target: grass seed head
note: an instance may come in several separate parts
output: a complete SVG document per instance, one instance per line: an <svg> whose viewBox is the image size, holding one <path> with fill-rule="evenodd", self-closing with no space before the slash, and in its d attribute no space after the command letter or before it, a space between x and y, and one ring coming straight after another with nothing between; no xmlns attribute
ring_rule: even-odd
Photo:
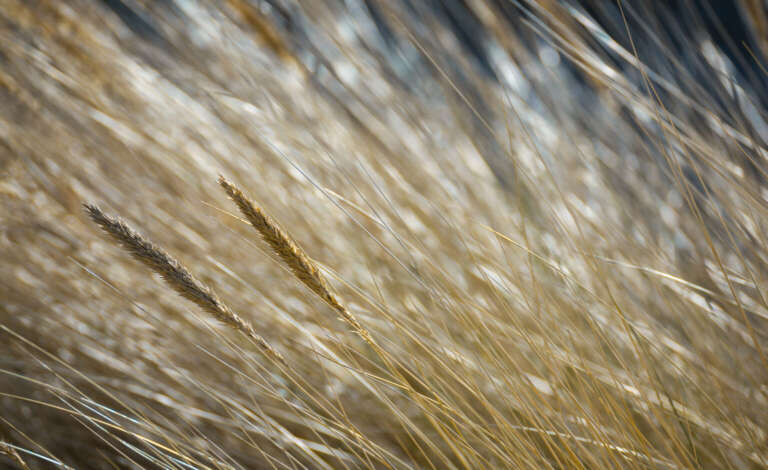
<svg viewBox="0 0 768 470"><path fill-rule="evenodd" d="M365 341L373 344L373 339L367 330L362 326L354 315L349 312L329 286L318 266L308 257L304 251L272 218L256 205L236 186L224 177L220 175L219 183L236 205L244 216L259 233L263 239L291 271L297 279L334 309Z"/></svg>
<svg viewBox="0 0 768 470"><path fill-rule="evenodd" d="M256 333L252 325L227 307L210 288L197 279L178 261L134 230L121 220L107 215L97 206L85 203L84 208L89 217L98 225L114 240L130 253L135 258L160 275L170 287L183 297L193 302L222 323L240 332L256 342L268 355L283 362L282 356L268 344L264 338Z"/></svg>

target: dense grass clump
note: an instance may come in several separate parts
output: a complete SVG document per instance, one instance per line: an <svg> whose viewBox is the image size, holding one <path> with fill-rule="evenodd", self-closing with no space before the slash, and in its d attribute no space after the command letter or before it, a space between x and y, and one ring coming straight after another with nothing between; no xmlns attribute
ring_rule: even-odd
<svg viewBox="0 0 768 470"><path fill-rule="evenodd" d="M11 468L346 469L755 469L768 467L768 210L765 42L768 18L760 2L513 0L232 0L217 2L190 0L0 0L0 421L0 464Z"/></svg>

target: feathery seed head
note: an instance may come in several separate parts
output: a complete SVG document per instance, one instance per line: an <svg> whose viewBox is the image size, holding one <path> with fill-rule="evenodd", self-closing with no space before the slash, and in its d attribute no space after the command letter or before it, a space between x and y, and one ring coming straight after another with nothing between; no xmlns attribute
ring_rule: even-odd
<svg viewBox="0 0 768 470"><path fill-rule="evenodd" d="M193 302L221 322L241 332L253 340L266 352L274 358L284 361L281 355L276 351L259 335L255 331L252 325L228 308L216 295L210 288L197 279L178 261L128 226L122 220L108 216L97 206L90 204L84 204L85 210L89 217L134 257L156 272L181 296Z"/></svg>
<svg viewBox="0 0 768 470"><path fill-rule="evenodd" d="M298 280L327 303L367 342L373 345L373 340L369 333L347 309L330 289L327 282L316 264L309 258L301 247L285 232L280 228L274 220L257 206L238 188L223 176L219 176L219 183L229 196L236 204L243 215L260 234L262 238L289 268Z"/></svg>

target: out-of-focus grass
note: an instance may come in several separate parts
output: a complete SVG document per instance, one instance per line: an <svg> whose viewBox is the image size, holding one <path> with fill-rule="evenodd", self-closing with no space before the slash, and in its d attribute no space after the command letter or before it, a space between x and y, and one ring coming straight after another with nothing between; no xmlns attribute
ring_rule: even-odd
<svg viewBox="0 0 768 470"><path fill-rule="evenodd" d="M3 464L34 468L68 465L78 468L718 468L762 468L768 465L768 332L764 112L757 90L765 75L736 80L738 66L712 39L688 37L685 57L678 56L657 28L651 7L625 5L615 27L640 39L607 35L580 6L546 1L518 5L527 14L505 18L506 2L385 2L200 2L194 1L120 2L0 0L0 435ZM162 280L101 234L80 207L90 201L121 217L182 263L286 359L278 362L164 285ZM371 341L352 329L291 264L252 229L217 184L218 173L228 176L289 234ZM758 38L765 14L746 1ZM451 8L460 8L461 29L451 25ZM697 22L693 11L670 36ZM655 37L656 55L645 55Z"/></svg>

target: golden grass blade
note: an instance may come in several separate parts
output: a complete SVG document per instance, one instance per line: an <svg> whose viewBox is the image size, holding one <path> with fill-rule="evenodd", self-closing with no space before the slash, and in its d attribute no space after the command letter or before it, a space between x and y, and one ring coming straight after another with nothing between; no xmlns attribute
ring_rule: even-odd
<svg viewBox="0 0 768 470"><path fill-rule="evenodd" d="M0 441L0 455L5 455L12 459L22 470L29 470L29 467L16 449L6 442Z"/></svg>

